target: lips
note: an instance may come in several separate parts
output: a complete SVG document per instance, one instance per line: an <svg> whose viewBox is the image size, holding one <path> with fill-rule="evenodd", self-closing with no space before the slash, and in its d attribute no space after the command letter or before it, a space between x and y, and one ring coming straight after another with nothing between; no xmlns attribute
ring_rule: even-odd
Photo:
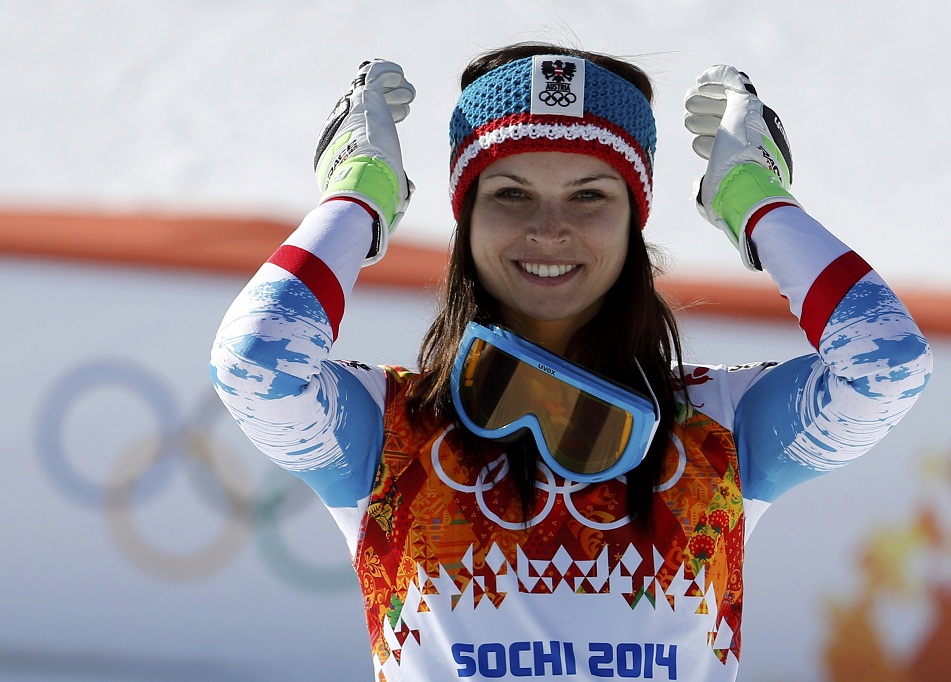
<svg viewBox="0 0 951 682"><path fill-rule="evenodd" d="M546 264L518 261L518 266L523 270L533 275L543 278L559 277L564 275L578 267L576 264Z"/></svg>

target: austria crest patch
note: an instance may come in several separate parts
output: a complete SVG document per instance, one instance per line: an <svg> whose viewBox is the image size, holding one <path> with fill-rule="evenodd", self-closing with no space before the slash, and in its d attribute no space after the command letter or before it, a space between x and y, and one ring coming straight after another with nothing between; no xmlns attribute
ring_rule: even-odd
<svg viewBox="0 0 951 682"><path fill-rule="evenodd" d="M584 117L584 107L585 61L560 55L537 55L533 57L532 82L531 113L579 117Z"/></svg>

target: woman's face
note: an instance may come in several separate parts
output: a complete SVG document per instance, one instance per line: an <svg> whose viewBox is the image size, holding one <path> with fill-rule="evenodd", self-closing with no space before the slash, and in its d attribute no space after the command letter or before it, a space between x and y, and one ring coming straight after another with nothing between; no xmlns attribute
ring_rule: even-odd
<svg viewBox="0 0 951 682"><path fill-rule="evenodd" d="M619 173L605 161L592 156L555 152L515 154L492 163L479 176L471 222L471 248L479 280L499 304L504 323L530 339L560 353L574 332L598 313L604 297L621 272L627 253L631 214L627 185Z"/></svg>

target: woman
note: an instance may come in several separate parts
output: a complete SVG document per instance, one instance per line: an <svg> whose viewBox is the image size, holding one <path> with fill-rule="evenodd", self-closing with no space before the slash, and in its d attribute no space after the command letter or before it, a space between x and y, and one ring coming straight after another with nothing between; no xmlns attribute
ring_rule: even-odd
<svg viewBox="0 0 951 682"><path fill-rule="evenodd" d="M391 680L634 677L701 680L734 680L739 659L744 539L763 510L786 489L861 455L885 435L917 399L931 371L930 349L901 303L866 263L809 217L790 194L791 157L778 117L761 103L744 74L722 65L706 71L688 94L686 123L708 165L697 194L698 210L738 246L744 265L771 273L817 352L794 360L729 368L682 364L675 319L653 286L654 271L642 233L650 208L655 133L649 80L637 67L611 57L548 45L517 45L484 55L468 66L450 126L452 203L457 223L443 304L419 351L420 372L327 359L359 267L377 261L411 197L393 124L407 115L414 92L397 65L380 60L365 63L320 135L316 167L322 202L250 282L225 316L213 351L212 378L226 405L258 448L315 488L344 532L362 588L377 679Z"/></svg>

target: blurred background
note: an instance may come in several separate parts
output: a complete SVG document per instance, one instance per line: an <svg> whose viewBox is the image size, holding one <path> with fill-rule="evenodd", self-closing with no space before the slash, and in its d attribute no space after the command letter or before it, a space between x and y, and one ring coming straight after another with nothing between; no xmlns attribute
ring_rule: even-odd
<svg viewBox="0 0 951 682"><path fill-rule="evenodd" d="M951 246L944 208L951 183L951 140L943 124L951 99L941 85L951 61L942 45L951 27L951 6L931 0L900 7L880 2L790 3L612 0L482 0L478 3L250 0L0 0L0 377L0 680L368 680L372 675L360 597L342 537L314 496L249 446L212 393L205 367L217 324L244 283L317 200L311 171L316 133L362 60L379 56L399 62L419 92L412 114L400 127L405 166L418 189L386 261L362 273L333 354L375 363L415 364L416 346L433 313L433 299L452 225L446 189L448 120L464 63L483 50L522 40L545 40L632 57L655 78L658 131L654 211L645 234L668 258L664 287L680 302L708 301L683 312L690 360L725 363L793 357L810 349L766 275L745 271L726 239L696 216L690 186L703 169L682 126L682 96L698 72L715 62L741 66L786 125L796 162L794 192L805 208L874 265L907 302L934 344L936 376L916 409L869 456L786 495L763 517L748 546L741 681L940 680L951 659L951 438L937 426L951 397L951 279L944 256Z"/></svg>

